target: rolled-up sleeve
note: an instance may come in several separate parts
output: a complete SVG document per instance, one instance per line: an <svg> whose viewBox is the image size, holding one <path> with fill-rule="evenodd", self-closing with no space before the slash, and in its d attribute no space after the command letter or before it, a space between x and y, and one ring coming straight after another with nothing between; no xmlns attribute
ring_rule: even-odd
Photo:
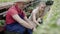
<svg viewBox="0 0 60 34"><path fill-rule="evenodd" d="M18 14L18 13L15 8L10 8L9 13L11 16L17 14Z"/></svg>

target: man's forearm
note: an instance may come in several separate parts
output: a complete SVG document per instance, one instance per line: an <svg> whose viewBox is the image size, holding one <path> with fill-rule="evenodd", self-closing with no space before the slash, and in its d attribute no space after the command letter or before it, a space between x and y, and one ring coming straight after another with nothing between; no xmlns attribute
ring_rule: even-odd
<svg viewBox="0 0 60 34"><path fill-rule="evenodd" d="M28 28L32 29L31 25L24 21L21 21L21 24L19 21L20 24L27 28Z"/></svg>
<svg viewBox="0 0 60 34"><path fill-rule="evenodd" d="M32 29L33 27L25 21L22 19L21 19L17 14L12 16L13 18L14 19L20 24L25 27L28 28Z"/></svg>
<svg viewBox="0 0 60 34"><path fill-rule="evenodd" d="M26 18L28 17L24 17L24 19L27 23L28 21L28 25L29 23L32 27L33 26L32 22L28 19Z"/></svg>

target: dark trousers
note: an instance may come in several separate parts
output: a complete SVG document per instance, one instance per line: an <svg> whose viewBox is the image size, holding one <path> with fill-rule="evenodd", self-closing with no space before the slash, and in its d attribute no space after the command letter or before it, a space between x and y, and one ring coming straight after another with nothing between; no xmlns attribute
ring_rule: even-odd
<svg viewBox="0 0 60 34"><path fill-rule="evenodd" d="M5 31L3 34L22 34L20 32L10 32L10 31ZM24 34L32 34L33 33L27 30L25 31ZM2 34L2 33L1 34Z"/></svg>
<svg viewBox="0 0 60 34"><path fill-rule="evenodd" d="M10 34L14 33L15 34L32 34L32 30L24 27L25 26L20 25L20 24L16 22L12 24L6 26L6 34L7 34L11 33ZM8 33L8 32L9 32L9 33Z"/></svg>

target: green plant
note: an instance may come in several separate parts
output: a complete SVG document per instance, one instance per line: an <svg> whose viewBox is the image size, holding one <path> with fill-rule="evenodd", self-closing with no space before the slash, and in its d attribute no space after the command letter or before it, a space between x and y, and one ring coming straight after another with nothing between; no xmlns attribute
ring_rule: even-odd
<svg viewBox="0 0 60 34"><path fill-rule="evenodd" d="M3 26L5 22L5 20L0 20L0 26Z"/></svg>

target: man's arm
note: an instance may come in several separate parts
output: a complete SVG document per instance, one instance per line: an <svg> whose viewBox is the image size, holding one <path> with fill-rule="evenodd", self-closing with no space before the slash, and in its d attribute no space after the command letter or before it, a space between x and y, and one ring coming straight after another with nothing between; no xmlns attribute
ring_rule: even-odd
<svg viewBox="0 0 60 34"><path fill-rule="evenodd" d="M18 14L16 14L12 16L13 18L14 19L19 23L22 25L27 28L33 29L33 27L25 21L24 20L20 18Z"/></svg>

